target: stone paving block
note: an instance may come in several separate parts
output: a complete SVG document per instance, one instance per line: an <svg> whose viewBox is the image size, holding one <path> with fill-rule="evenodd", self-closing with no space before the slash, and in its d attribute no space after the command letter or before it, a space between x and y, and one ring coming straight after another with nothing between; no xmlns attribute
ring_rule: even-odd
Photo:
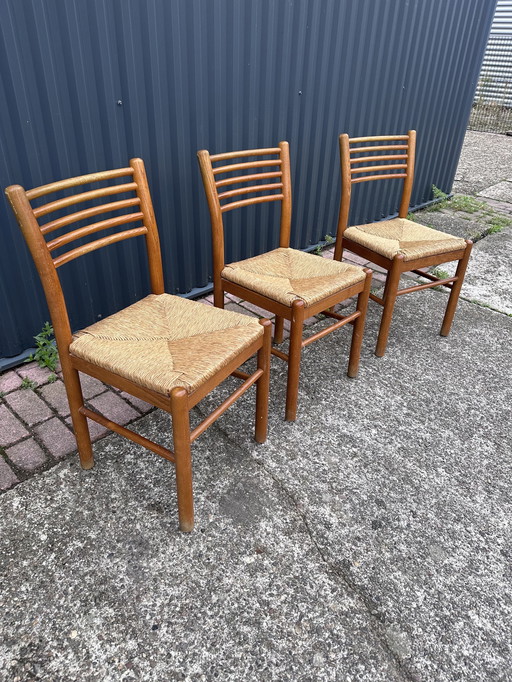
<svg viewBox="0 0 512 682"><path fill-rule="evenodd" d="M378 282L379 284L384 283L385 283L386 279L386 274L379 272L374 272L373 277L374 278L372 278L374 282Z"/></svg>
<svg viewBox="0 0 512 682"><path fill-rule="evenodd" d="M499 182L479 192L477 196L479 197L489 198L501 202L512 203L512 182L506 181Z"/></svg>
<svg viewBox="0 0 512 682"><path fill-rule="evenodd" d="M31 362L24 366L19 367L16 371L20 377L29 379L31 381L35 382L39 385L43 384L47 382L52 373L48 368L44 367L39 367L36 362Z"/></svg>
<svg viewBox="0 0 512 682"><path fill-rule="evenodd" d="M14 390L20 387L22 380L15 371L9 371L4 374L0 376L0 393L6 393L10 391Z"/></svg>
<svg viewBox="0 0 512 682"><path fill-rule="evenodd" d="M34 430L36 434L47 448L53 457L59 459L64 457L77 449L76 441L72 432L61 422L59 418L55 417L37 426Z"/></svg>
<svg viewBox="0 0 512 682"><path fill-rule="evenodd" d="M345 249L343 257L343 261L347 260L353 262L351 263L359 265L361 266L369 264L367 260L352 252Z"/></svg>
<svg viewBox="0 0 512 682"><path fill-rule="evenodd" d="M63 416L69 415L70 411L64 384L60 379L54 382L47 384L40 389L40 394L57 412Z"/></svg>
<svg viewBox="0 0 512 682"><path fill-rule="evenodd" d="M120 424L125 424L141 415L117 394L112 391L107 392L88 401L92 407L98 411L107 418Z"/></svg>
<svg viewBox="0 0 512 682"><path fill-rule="evenodd" d="M30 435L24 426L8 409L5 405L0 405L0 446L8 446L24 437Z"/></svg>
<svg viewBox="0 0 512 682"><path fill-rule="evenodd" d="M6 490L16 483L19 480L7 463L1 456L0 459L0 490Z"/></svg>
<svg viewBox="0 0 512 682"><path fill-rule="evenodd" d="M241 299L238 297L232 294L225 294L226 299L235 303L240 303Z"/></svg>
<svg viewBox="0 0 512 682"><path fill-rule="evenodd" d="M274 318L274 314L270 311L264 309L248 301L241 301L240 306L248 310L256 315L261 318L272 319Z"/></svg>
<svg viewBox="0 0 512 682"><path fill-rule="evenodd" d="M33 390L27 389L20 389L5 396L5 400L14 411L30 426L49 418L53 414L49 407L44 402Z"/></svg>
<svg viewBox="0 0 512 682"><path fill-rule="evenodd" d="M121 392L120 394L123 398L127 400L138 410L143 414L145 414L151 410L154 406L140 399L125 392Z"/></svg>
<svg viewBox="0 0 512 682"><path fill-rule="evenodd" d="M214 303L206 298L200 298L202 299L197 299L197 302L212 306L213 304Z"/></svg>
<svg viewBox="0 0 512 682"><path fill-rule="evenodd" d="M36 469L46 461L46 457L42 449L33 438L30 438L6 449L6 454L9 460L17 466L28 471L32 471Z"/></svg>
<svg viewBox="0 0 512 682"><path fill-rule="evenodd" d="M108 433L110 433L110 430L94 421L88 419L87 421L90 435L92 443L96 441ZM72 431L72 421L70 417L66 419L66 423Z"/></svg>
<svg viewBox="0 0 512 682"><path fill-rule="evenodd" d="M251 312L237 303L230 301L229 303L225 305L225 310L227 310L238 313L254 317Z"/></svg>
<svg viewBox="0 0 512 682"><path fill-rule="evenodd" d="M80 372L80 378L84 399L88 400L93 397L102 393L107 390L107 386L97 379L89 375Z"/></svg>

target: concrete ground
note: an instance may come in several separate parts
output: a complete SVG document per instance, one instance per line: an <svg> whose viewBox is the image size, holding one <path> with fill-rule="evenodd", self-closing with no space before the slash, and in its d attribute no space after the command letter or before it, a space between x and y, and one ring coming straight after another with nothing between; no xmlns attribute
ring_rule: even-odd
<svg viewBox="0 0 512 682"><path fill-rule="evenodd" d="M478 236L451 336L438 336L447 294L433 290L398 299L387 355L380 360L373 355L381 308L370 305L359 378L346 378L349 336L344 329L304 349L297 422L284 423L285 366L273 359L269 439L259 446L251 438L254 396L249 392L193 445L197 524L191 536L178 533L173 465L112 434L95 442L96 468L82 472L75 456L64 453L58 436L44 443L36 431L55 418L65 424L64 406L50 401L52 385L45 378L32 394L51 411L41 416L39 401L19 415L17 372L11 373L1 408L27 432L15 441L18 446L32 438L46 459L29 469L11 462L8 447L0 461L18 480L0 498L0 680L94 681L145 680L436 681L512 681L511 435L510 431L512 322L510 304L511 226L487 234L499 216L512 215L512 195L503 193L512 182L512 138L469 132L464 146L471 151L484 135L482 148L510 152L491 174L474 177L480 165L465 165L464 151L456 182L472 183L486 206L464 216L462 211L423 212L415 218L454 233ZM170 418L143 406L111 392L134 413L120 412L142 435L162 441L170 437ZM193 419L200 420L235 384L222 387L202 402ZM91 385L88 390L91 402L106 395L107 388Z"/></svg>

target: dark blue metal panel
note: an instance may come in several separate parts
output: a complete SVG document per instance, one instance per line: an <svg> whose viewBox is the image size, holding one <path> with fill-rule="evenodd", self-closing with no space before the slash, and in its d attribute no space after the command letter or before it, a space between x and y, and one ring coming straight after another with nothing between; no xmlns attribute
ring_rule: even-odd
<svg viewBox="0 0 512 682"><path fill-rule="evenodd" d="M200 147L215 152L270 145L287 138L291 145L294 198L293 246L307 248L335 230L339 195L338 134L385 134L415 128L418 132L417 170L412 205L430 200L432 183L448 192L453 180L496 0L278 0L0 0L0 186L18 183L28 188L66 177L125 165L130 156L141 156L146 162L162 239L167 291L186 294L208 284L211 258L209 222L195 156ZM147 290L143 251L132 243L113 246L61 268L76 328L131 302ZM0 204L0 356L12 356L27 347L48 316L33 265L4 200ZM261 206L243 217L229 214L229 258L241 258L275 246L272 228L275 206ZM351 221L363 222L395 213L398 197L392 197L386 182L358 186Z"/></svg>

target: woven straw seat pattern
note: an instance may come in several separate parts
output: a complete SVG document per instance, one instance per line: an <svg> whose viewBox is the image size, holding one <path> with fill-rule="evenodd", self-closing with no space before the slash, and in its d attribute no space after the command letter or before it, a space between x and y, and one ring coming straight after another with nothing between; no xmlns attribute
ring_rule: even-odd
<svg viewBox="0 0 512 682"><path fill-rule="evenodd" d="M76 333L70 348L71 354L132 381L141 386L168 396L174 387L182 386L190 393L201 385L264 333L263 328L255 318L229 311L220 310L214 307L167 294L156 295L152 294L132 305Z"/></svg>
<svg viewBox="0 0 512 682"><path fill-rule="evenodd" d="M361 268L331 260L290 248L278 248L272 251L241 261L226 265L222 271L222 277L285 305L291 305L294 300L302 299L307 307L331 295L365 279L365 273Z"/></svg>
<svg viewBox="0 0 512 682"><path fill-rule="evenodd" d="M403 255L405 261L464 249L466 245L464 239L430 228L404 218L396 218L391 220L350 227L343 232L345 237L387 258L392 259L397 255Z"/></svg>

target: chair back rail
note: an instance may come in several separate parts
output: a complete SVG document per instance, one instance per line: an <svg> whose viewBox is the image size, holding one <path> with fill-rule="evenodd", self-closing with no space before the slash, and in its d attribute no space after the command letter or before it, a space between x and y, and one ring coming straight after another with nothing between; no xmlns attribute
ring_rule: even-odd
<svg viewBox="0 0 512 682"><path fill-rule="evenodd" d="M158 233L143 162L141 159L131 159L129 167L84 175L48 184L28 190L18 185L7 187L6 192L37 268L47 299L58 347L67 352L72 336L65 299L57 272L58 268L74 259L108 245L138 236L145 236L152 293L164 293L163 273ZM77 204L129 192L136 196L116 201L110 201L77 211L41 224L40 218ZM109 181L128 176L130 181L72 194L35 207L30 203L34 200L58 192L78 189L93 183ZM134 206L133 212L114 216L63 232L47 241L47 235L102 214L123 210ZM55 251L99 232L112 229L116 231L55 255ZM137 222L142 225L120 230L116 229Z"/></svg>

